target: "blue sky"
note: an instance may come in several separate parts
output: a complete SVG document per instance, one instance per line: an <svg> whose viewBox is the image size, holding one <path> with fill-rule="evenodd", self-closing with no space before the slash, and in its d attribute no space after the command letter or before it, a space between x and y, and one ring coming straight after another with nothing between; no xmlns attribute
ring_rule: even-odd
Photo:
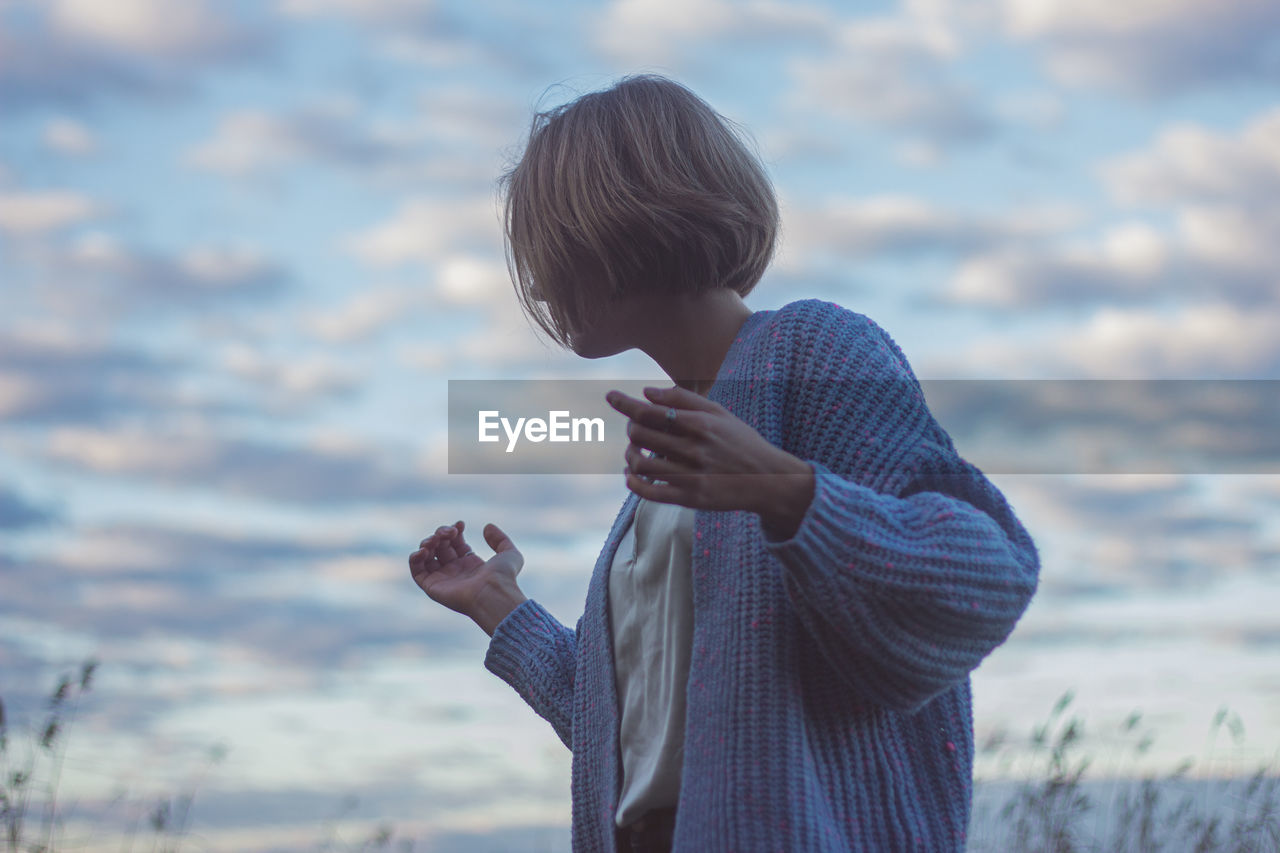
<svg viewBox="0 0 1280 853"><path fill-rule="evenodd" d="M194 817L210 849L300 848L318 843L346 794L360 798L341 826L351 839L384 818L422 842L544 826L547 850L567 840L569 756L548 726L482 666L486 637L468 621L426 600L408 578L406 555L440 522L501 523L526 554L525 589L571 626L580 614L589 570L624 492L620 477L449 476L445 462L445 396L448 379L663 378L640 352L591 363L551 348L519 313L502 260L495 179L517 154L533 111L641 70L673 75L753 134L783 202L783 247L748 304L762 310L814 295L870 315L898 341L920 378L1280 379L1280 7L1270 0L925 0L857 5L706 0L545 4L330 0L216 3L193 0L0 0L0 692L13 720L33 715L57 673L94 654L103 665L72 738L64 783L89 814L122 786L134 803L192 777L215 742L230 749L202 783ZM976 732L1024 737L1067 688L1099 734L1140 707L1160 730L1143 762L1166 767L1203 751L1211 715L1227 703L1248 725L1248 756L1266 760L1277 750L1274 603L1280 569L1280 478L1205 474L993 476L1042 548L1042 590L1013 637L974 674Z"/></svg>

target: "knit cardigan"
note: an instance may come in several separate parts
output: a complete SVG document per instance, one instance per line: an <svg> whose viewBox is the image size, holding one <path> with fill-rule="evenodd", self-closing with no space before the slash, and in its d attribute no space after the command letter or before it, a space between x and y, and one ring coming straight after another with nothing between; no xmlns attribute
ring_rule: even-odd
<svg viewBox="0 0 1280 853"><path fill-rule="evenodd" d="M963 851L972 803L973 731L970 673L1009 636L1038 587L1039 551L999 490L958 452L926 406L922 389L898 345L872 319L831 302L807 299L750 315L731 344L708 395L773 443L812 465L815 477L812 501L791 539L771 540L754 512L696 510L692 560L694 626L682 773L673 848L676 853L771 851ZM575 853L616 850L615 816L620 788L619 717L608 608L608 575L616 549L639 499L629 490L589 579L584 613L572 631L531 598L518 605L494 630L483 664L517 691L571 749L572 845Z"/></svg>

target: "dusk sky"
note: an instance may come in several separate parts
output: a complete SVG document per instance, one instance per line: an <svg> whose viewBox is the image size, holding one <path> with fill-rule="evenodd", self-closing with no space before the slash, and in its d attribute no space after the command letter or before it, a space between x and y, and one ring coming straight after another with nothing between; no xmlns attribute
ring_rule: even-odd
<svg viewBox="0 0 1280 853"><path fill-rule="evenodd" d="M1280 379L1280 4L1272 0L912 0L855 4L711 0L522 3L449 0L0 0L0 691L11 727L36 723L57 677L92 656L101 666L67 736L61 795L67 840L118 848L124 830L94 820L136 820L156 797L200 781L192 812L192 847L213 850L314 849L330 837L354 843L386 821L421 850L568 849L570 755L548 724L482 665L488 639L471 621L430 601L411 581L406 557L439 523L500 524L526 555L520 586L571 627L581 614L591 567L626 491L618 475L449 475L445 394L449 379L666 379L642 352L587 362L544 341L520 312L503 259L496 179L518 156L533 113L638 71L671 75L750 131L777 189L784 219L780 252L747 304L758 311L815 296L870 316L901 346L920 379ZM1247 772L1280 756L1280 469L1273 455L1253 474L990 474L1040 547L1041 588L1014 635L972 675L977 742L1001 731L1022 742L1068 689L1099 773L1167 770L1194 756L1197 772ZM1122 754L1113 732L1136 709L1155 738L1145 755ZM1208 768L1211 718L1225 705L1244 723L1242 740L1218 734ZM226 758L204 769L218 743Z"/></svg>

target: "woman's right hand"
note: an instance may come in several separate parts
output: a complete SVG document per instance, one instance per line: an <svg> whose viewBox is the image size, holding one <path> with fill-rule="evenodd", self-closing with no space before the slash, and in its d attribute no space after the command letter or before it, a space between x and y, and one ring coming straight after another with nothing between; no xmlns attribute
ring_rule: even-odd
<svg viewBox="0 0 1280 853"><path fill-rule="evenodd" d="M484 539L496 553L487 561L470 549L463 536L465 525L461 520L452 525L442 526L421 542L419 550L410 555L409 564L414 581L431 599L471 618L492 634L492 627L488 624L496 616L498 620L523 599L515 580L523 565L523 556L508 536L494 524L487 524L483 530Z"/></svg>

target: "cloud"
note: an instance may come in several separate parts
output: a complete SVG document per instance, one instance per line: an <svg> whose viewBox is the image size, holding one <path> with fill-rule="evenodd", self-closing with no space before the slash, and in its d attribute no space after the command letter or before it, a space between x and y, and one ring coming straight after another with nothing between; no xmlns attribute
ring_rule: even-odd
<svg viewBox="0 0 1280 853"><path fill-rule="evenodd" d="M393 134L358 123L349 104L337 102L328 105L312 107L300 113L283 116L256 110L244 110L223 116L213 138L192 148L184 157L184 162L194 167L230 176L243 177L306 159L338 164L358 170L375 168L389 161L403 156L408 149L407 140L399 139Z"/></svg>
<svg viewBox="0 0 1280 853"><path fill-rule="evenodd" d="M0 553L0 613L54 628L71 629L94 638L102 656L143 669L170 669L149 640L159 634L170 648L194 643L217 643L217 651L233 661L306 668L310 672L343 667L379 649L384 654L413 642L440 654L475 646L476 638L459 630L465 619L426 599L410 580L406 556L378 544L329 538L322 535L259 536L123 522L107 526L85 525L73 540L52 552L15 558ZM375 575L332 577L328 564L357 560L377 566ZM13 636L0 636L0 643L13 642Z"/></svg>
<svg viewBox="0 0 1280 853"><path fill-rule="evenodd" d="M498 299L515 298L511 291L510 277L506 265L499 260L472 256L455 255L446 259L438 268L437 292L444 303L455 305L490 305Z"/></svg>
<svg viewBox="0 0 1280 853"><path fill-rule="evenodd" d="M1123 155L1102 164L1099 171L1105 184L1117 200L1124 204L1156 206L1171 202L1179 204L1229 204L1247 206L1272 206L1280 194L1280 107L1259 114L1236 134L1211 129L1187 122L1179 123L1164 129L1148 150Z"/></svg>
<svg viewBox="0 0 1280 853"><path fill-rule="evenodd" d="M29 295L64 316L92 316L96 318L176 309L180 310L272 298L283 292L291 280L289 273L260 250L246 245L197 245L169 253L127 246L104 231L91 231L64 243L33 242L25 248L22 259L32 270L36 284ZM57 282L57 287L40 286L40 282Z"/></svg>
<svg viewBox="0 0 1280 853"><path fill-rule="evenodd" d="M1077 365L1090 374L1165 377L1224 376L1270 378L1280 377L1280 343L1267 329L1275 330L1280 319L1280 311L1256 311L1220 301L1184 305L1166 312L1137 309L1104 308L1095 313L1084 327L1046 343L1049 351L1067 363Z"/></svg>
<svg viewBox="0 0 1280 853"><path fill-rule="evenodd" d="M793 61L788 70L793 83L792 103L815 111L886 127L890 130L914 135L944 147L975 143L987 140L997 128L997 123L972 89L949 80L938 63L922 53L875 46L855 50L827 59L802 59Z"/></svg>
<svg viewBox="0 0 1280 853"><path fill-rule="evenodd" d="M594 370L613 376L617 370L599 361L594 367L543 338L539 329L522 313L502 265L495 261L475 261L461 258L456 261L447 260L438 267L436 291L437 308L466 309L479 315L479 326L469 325L461 336L402 344L395 350L398 363L430 375L476 376L477 369L486 370L489 377L509 377L538 375L557 378L586 377Z"/></svg>
<svg viewBox="0 0 1280 853"><path fill-rule="evenodd" d="M1097 243L1084 241L1058 246L1002 246L970 256L960 266L941 297L942 301L1002 308L1089 303L1104 300L1144 301L1170 291L1167 275L1173 248L1159 231L1141 222L1126 222L1108 229Z"/></svg>
<svg viewBox="0 0 1280 853"><path fill-rule="evenodd" d="M40 527L61 520L61 514L51 508L31 502L23 495L6 486L0 485L0 530L20 530L33 527Z"/></svg>
<svg viewBox="0 0 1280 853"><path fill-rule="evenodd" d="M1084 528L1131 517L1135 514L1151 519L1189 511L1197 502L1198 493L1191 478L1184 475L1145 475L1102 476L1055 478L1052 488L1037 489L1037 500L1056 528Z"/></svg>
<svg viewBox="0 0 1280 853"><path fill-rule="evenodd" d="M821 113L877 125L941 149L986 141L998 128L1000 120L974 89L956 80L950 65L961 54L962 45L956 32L925 3L907 4L904 15L890 18L868 18L831 23L826 50L810 52L787 63L792 88L786 99L788 104Z"/></svg>
<svg viewBox="0 0 1280 853"><path fill-rule="evenodd" d="M616 0L601 14L595 29L596 44L605 52L628 61L671 60L678 42L713 37L726 33L739 19L731 5L720 0L694 0L682 3L668 2L640 2L636 0Z"/></svg>
<svg viewBox="0 0 1280 853"><path fill-rule="evenodd" d="M371 47L377 57L463 75L474 69L482 77L496 70L510 73L517 79L544 79L562 71L566 48L574 46L563 39L566 22L572 19L571 13L548 15L533 7L510 5L501 10L501 27L492 26L494 16L460 13L456 7L427 0L276 0L276 12L291 31L302 21L338 20L373 36ZM382 82L372 77L364 79L370 87L382 89Z"/></svg>
<svg viewBox="0 0 1280 853"><path fill-rule="evenodd" d="M357 667L361 672L399 655L430 668L463 654L471 667L484 642L466 618L428 600L410 581L407 557L412 545L378 541L375 537L338 534L325 528L252 532L238 527L177 524L172 526L128 519L86 524L42 552L20 557L0 551L0 614L8 630L0 633L0 661L6 661L23 647L21 637L68 635L89 639L96 657L132 671L132 697L150 706L144 709L125 708L118 718L123 727L153 732L150 723L186 703L202 707L237 696L270 699L300 682L311 686L326 673ZM573 599L580 603L586 579L578 572Z"/></svg>
<svg viewBox="0 0 1280 853"><path fill-rule="evenodd" d="M462 146L473 156L481 146L497 149L512 141L513 129L523 129L529 118L515 101L494 92L473 86L435 85L422 91L415 99L415 120L426 137L439 142Z"/></svg>
<svg viewBox="0 0 1280 853"><path fill-rule="evenodd" d="M897 17L843 18L827 7L756 0L737 4L719 0L662 0L615 0L589 24L594 46L602 55L631 67L644 63L678 68L702 61L717 48L735 51L797 47L786 65L791 88L784 101L790 107L860 121L909 134L936 145L951 146L983 141L994 132L998 123L974 90L954 80L948 64L962 49L956 31L947 16L927 2L910 2Z"/></svg>
<svg viewBox="0 0 1280 853"><path fill-rule="evenodd" d="M172 351L125 347L94 338L68 326L28 326L0 334L0 418L14 425L100 425L166 416L175 418L254 414L276 419L296 419L306 413L300 407L331 399L349 397L363 388L366 380L355 367L327 356L291 355L283 358L242 343L220 341L195 360Z"/></svg>
<svg viewBox="0 0 1280 853"><path fill-rule="evenodd" d="M1280 300L1280 204L1262 208L1228 205L1187 207L1177 213L1177 227L1185 252L1188 271L1202 281L1212 282L1223 292L1230 292L1248 304L1278 304Z"/></svg>
<svg viewBox="0 0 1280 853"><path fill-rule="evenodd" d="M268 40L267 34L224 18L208 0L193 0L176 5L165 0L125 0L104 4L89 0L13 0L0 7L0 102L10 109L28 109L51 103L78 105L110 93L170 97L188 89L196 76L206 68L263 56Z"/></svg>
<svg viewBox="0 0 1280 853"><path fill-rule="evenodd" d="M793 38L808 43L825 42L829 27L835 22L830 12L818 6L756 0L734 4L723 0L616 0L587 24L594 46L604 55L626 64L647 63L673 64L690 55L695 44L705 48L711 41L737 42L764 39L776 45L778 39Z"/></svg>
<svg viewBox="0 0 1280 853"><path fill-rule="evenodd" d="M168 485L305 505L337 505L374 501L393 503L420 500L432 487L433 477L422 462L401 460L394 463L385 449L380 450L353 439L332 440L319 436L293 444L229 436L196 423L173 427L132 425L112 428L65 426L50 429L38 451L46 460L83 472L137 479Z"/></svg>
<svg viewBox="0 0 1280 853"><path fill-rule="evenodd" d="M260 387L269 396L267 408L272 410L295 411L299 404L312 402L319 398L348 397L363 386L363 380L355 368L328 357L295 354L285 358L276 358L249 344L232 341L221 348L215 358L220 369Z"/></svg>
<svg viewBox="0 0 1280 853"><path fill-rule="evenodd" d="M466 40L452 34L441 33L438 29L434 32L388 31L380 44L381 53L388 58L399 62L432 68L456 70L458 66L509 61L514 57L510 54L494 55L494 46Z"/></svg>
<svg viewBox="0 0 1280 853"><path fill-rule="evenodd" d="M369 543L354 543L342 537L313 534L305 536L271 536L227 529L169 526L127 521L104 525L87 524L80 526L75 538L54 544L44 558L59 565L63 571L94 577L124 576L139 579L144 576L173 573L178 566L186 578L202 577L208 580L230 571L239 574L254 574L269 564L317 559L360 552L370 547Z"/></svg>
<svg viewBox="0 0 1280 853"><path fill-rule="evenodd" d="M121 50L160 56L191 58L205 52L218 52L232 37L230 24L215 14L214 7L202 0L192 0L176 6L163 0L114 0L109 9L95 0L53 0L49 4L51 29L76 41L110 46Z"/></svg>
<svg viewBox="0 0 1280 853"><path fill-rule="evenodd" d="M468 250L501 257L501 226L497 207L491 199L477 196L455 199L421 196L404 201L390 219L353 235L344 242L347 249L373 267L385 267L413 263L432 264L448 256Z"/></svg>
<svg viewBox="0 0 1280 853"><path fill-rule="evenodd" d="M932 411L973 464L991 473L1140 473L1161 472L1202 473L1279 471L1280 437L1273 428L1280 411L1273 380L1246 382L1160 379L1156 380L932 380L920 380Z"/></svg>
<svg viewBox="0 0 1280 853"><path fill-rule="evenodd" d="M97 152L99 145L97 138L85 125L73 119L63 117L51 120L45 125L44 140L47 147L60 154L77 157L86 156Z"/></svg>
<svg viewBox="0 0 1280 853"><path fill-rule="evenodd" d="M499 258L477 254L445 253L433 261L429 252L417 259L430 273L419 282L405 286L383 286L359 292L337 307L313 311L301 317L301 327L326 343L366 343L396 327L413 328L415 343L399 345L397 359L401 365L438 375L480 365L491 366L518 364L524 359L542 354L534 339L534 334L518 313L507 268ZM431 325L445 315L457 315L460 311L471 315L460 325L461 335L448 325ZM470 320L476 316L483 325L477 329ZM391 265L389 257L382 265Z"/></svg>
<svg viewBox="0 0 1280 853"><path fill-rule="evenodd" d="M1061 127L1066 113L1066 107L1061 96L1051 91L1023 91L1001 96L994 105L995 112L1004 121L1043 130L1054 130Z"/></svg>
<svg viewBox="0 0 1280 853"><path fill-rule="evenodd" d="M842 163L849 154L849 144L847 139L832 136L817 129L792 126L775 126L766 128L756 134L766 163L773 164L783 161L794 161L808 163L823 162L833 164Z"/></svg>
<svg viewBox="0 0 1280 853"><path fill-rule="evenodd" d="M341 304L332 308L312 310L301 317L301 326L315 337L327 343L361 343L375 338L383 331L399 323L415 322L432 303L430 288L423 286L382 286L360 291Z"/></svg>
<svg viewBox="0 0 1280 853"><path fill-rule="evenodd" d="M1088 534L1074 537L1060 558L1068 565L1090 566L1089 577L1105 577L1118 586L1141 590L1206 589L1228 577L1249 575L1276 563L1277 548L1262 541L1258 519L1232 517L1220 512L1203 509L1153 515L1144 513L1136 503L1127 514L1099 521L1087 526Z"/></svg>
<svg viewBox="0 0 1280 853"><path fill-rule="evenodd" d="M963 254L986 248L1027 241L1055 232L1076 219L1076 214L1068 209L1047 207L993 215L946 209L923 199L904 195L880 195L860 198L832 198L821 203L787 203L784 228L788 254L802 258L817 253L828 253L852 259L880 256L898 257L925 254Z"/></svg>
<svg viewBox="0 0 1280 853"><path fill-rule="evenodd" d="M277 7L280 14L287 17L303 19L334 16L354 19L367 23L391 26L410 26L428 24L434 19L434 0L279 0Z"/></svg>
<svg viewBox="0 0 1280 853"><path fill-rule="evenodd" d="M1189 275L1200 280L1215 281L1251 304L1280 303L1280 179L1280 108L1262 112L1237 133L1217 131L1185 123L1165 129L1148 150L1128 154L1102 164L1099 171L1106 186L1120 204L1166 209L1173 205L1178 236Z"/></svg>
<svg viewBox="0 0 1280 853"><path fill-rule="evenodd" d="M155 410L210 413L226 408L220 404L186 396L180 391L178 379L187 362L174 354L154 354L145 350L99 341L68 328L47 329L35 326L9 330L0 336L0 417L11 424L103 423L114 417L126 417Z"/></svg>
<svg viewBox="0 0 1280 853"><path fill-rule="evenodd" d="M1183 123L1164 130L1148 150L1125 155L1103 164L1099 170L1107 187L1120 203L1165 209L1172 204L1179 239L1188 273L1197 279L1217 282L1249 304L1280 304L1280 165L1280 110L1273 109L1260 114L1235 134Z"/></svg>
<svg viewBox="0 0 1280 853"><path fill-rule="evenodd" d="M942 303L979 305L1000 309L1105 303L1120 305L1167 297L1228 301L1272 313L1280 299L1280 155L1280 109L1262 113L1236 134L1181 123L1163 131L1149 148L1105 161L1097 168L1103 184L1120 206L1143 207L1172 215L1172 230L1159 229L1135 218L1108 226L1096 240L1051 241L993 248L967 257L938 298Z"/></svg>
<svg viewBox="0 0 1280 853"><path fill-rule="evenodd" d="M1083 322L1040 332L1032 340L984 340L936 361L920 361L919 374L950 377L983 376L1002 378L1239 378L1280 379L1280 344L1273 331L1280 326L1280 310L1247 308L1220 300L1194 302L1167 309L1104 306L1093 310Z"/></svg>
<svg viewBox="0 0 1280 853"><path fill-rule="evenodd" d="M523 120L511 101L470 87L431 87L418 95L413 108L393 120L364 113L357 98L334 95L290 112L278 113L253 108L223 115L210 138L186 150L181 161L193 168L237 178L250 178L305 163L323 164L362 178L383 182L401 189L407 183L480 185L489 188L501 169L503 149L515 139Z"/></svg>
<svg viewBox="0 0 1280 853"><path fill-rule="evenodd" d="M1280 558L1280 547L1267 533L1267 509L1248 498L1224 501L1203 488L1199 477L1180 475L1125 475L1014 477L1001 487L1037 542L1043 556L1042 591L1053 603L1047 610L1031 616L1032 631L1047 640L1060 621L1050 615L1075 605L1066 599L1089 599L1080 605L1087 607L1098 599L1151 604L1149 594L1158 591L1193 608L1198 600L1202 613L1215 630L1225 627L1228 620L1251 617L1232 607L1218 608L1216 617L1203 604L1215 592L1226 592L1225 582L1264 584ZM1158 612L1153 617L1127 621L1131 628L1169 624ZM1095 611L1086 621L1103 624ZM1252 482L1263 477L1247 476L1233 479Z"/></svg>
<svg viewBox="0 0 1280 853"><path fill-rule="evenodd" d="M1243 80L1269 81L1280 71L1280 6L1270 0L1219 0L1209 3L1198 0L1142 0L1119 7L1105 0L1004 0L993 5L1007 38L1042 45L1048 70L1065 83L1102 87L1138 96L1168 95L1223 82Z"/></svg>
<svg viewBox="0 0 1280 853"><path fill-rule="evenodd" d="M180 567L180 575L187 580L199 578L206 582L230 575L258 576L265 569L284 565L315 564L322 574L330 561L368 560L375 553L386 559L387 549L383 543L355 538L331 531L317 530L288 534L266 534L232 528L175 525L166 527L155 523L125 520L106 524L82 524L75 539L55 543L42 557L57 564L63 571L98 578L120 576L139 580L145 577L170 574ZM369 580L369 574L345 578ZM374 575L384 581L386 576Z"/></svg>
<svg viewBox="0 0 1280 853"><path fill-rule="evenodd" d="M28 238L68 228L95 219L109 210L106 206L81 192L70 190L41 190L34 191L0 192L0 229L6 236Z"/></svg>

